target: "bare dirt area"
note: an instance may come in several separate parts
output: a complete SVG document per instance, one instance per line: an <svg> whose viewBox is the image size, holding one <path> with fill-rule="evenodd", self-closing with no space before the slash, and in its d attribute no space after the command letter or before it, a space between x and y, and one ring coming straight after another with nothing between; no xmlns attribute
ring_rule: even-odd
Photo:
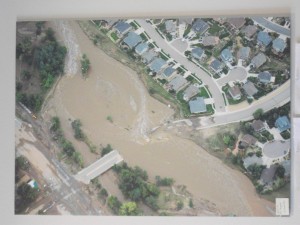
<svg viewBox="0 0 300 225"><path fill-rule="evenodd" d="M267 203L258 197L250 180L238 171L230 168L221 161L209 154L193 142L178 136L167 129L161 129L151 134L152 129L171 119L174 112L169 108L151 97L134 71L108 56L93 44L84 33L76 22L70 22L70 26L76 37L82 53L86 53L91 62L91 69L87 79L83 79L79 73L73 76L64 76L57 86L55 91L42 112L43 118L47 121L53 116L58 116L62 122L62 128L83 156L86 164L97 160L97 155L90 153L88 149L72 138L73 134L70 128L70 119L81 119L83 126L83 130L95 146L110 144L119 151L127 163L133 166L137 165L146 170L151 178L157 175L174 178L177 184L184 184L193 197L194 201L203 203L208 200L215 208L207 207L206 211L202 209L202 215L217 215L216 211L220 211L221 215L254 216L271 216L266 207ZM106 176L112 176L105 174L101 180L113 194L118 195L117 190ZM112 120L107 120L109 115Z"/></svg>

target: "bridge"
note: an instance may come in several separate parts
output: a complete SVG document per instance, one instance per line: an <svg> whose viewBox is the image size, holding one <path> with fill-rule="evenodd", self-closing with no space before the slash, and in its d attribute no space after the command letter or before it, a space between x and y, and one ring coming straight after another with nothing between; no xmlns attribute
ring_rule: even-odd
<svg viewBox="0 0 300 225"><path fill-rule="evenodd" d="M75 179L82 182L88 185L91 180L107 171L109 169L116 164L117 164L124 160L117 150L114 150L112 151L101 158L89 166L85 168L79 172L75 175Z"/></svg>

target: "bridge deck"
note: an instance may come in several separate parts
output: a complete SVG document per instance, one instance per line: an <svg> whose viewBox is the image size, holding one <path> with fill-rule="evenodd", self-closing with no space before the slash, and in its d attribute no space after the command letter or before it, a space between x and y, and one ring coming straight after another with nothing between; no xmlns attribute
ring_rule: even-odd
<svg viewBox="0 0 300 225"><path fill-rule="evenodd" d="M75 175L75 178L80 181L87 184L94 178L102 174L116 164L117 164L124 160L123 159L121 155L119 154L117 150L114 150L112 151L101 158L89 166L85 168L79 172Z"/></svg>

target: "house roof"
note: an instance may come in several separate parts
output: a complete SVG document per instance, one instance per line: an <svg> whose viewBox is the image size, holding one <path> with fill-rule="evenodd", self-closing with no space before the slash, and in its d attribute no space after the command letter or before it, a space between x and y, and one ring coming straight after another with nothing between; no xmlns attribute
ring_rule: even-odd
<svg viewBox="0 0 300 225"><path fill-rule="evenodd" d="M204 98L202 97L198 97L194 100L189 101L190 112L193 113L197 113L206 112L207 110L206 105L204 101Z"/></svg>
<svg viewBox="0 0 300 225"><path fill-rule="evenodd" d="M214 71L218 71L222 69L223 65L218 59L213 60L210 65L210 66Z"/></svg>
<svg viewBox="0 0 300 225"><path fill-rule="evenodd" d="M283 52L287 45L285 41L284 40L280 38L275 38L277 39L273 40L273 44L272 45L273 49L277 52Z"/></svg>
<svg viewBox="0 0 300 225"><path fill-rule="evenodd" d="M145 61L147 63L151 62L151 60L152 60L156 57L157 53L152 49L142 54L142 57Z"/></svg>
<svg viewBox="0 0 300 225"><path fill-rule="evenodd" d="M291 128L290 122L287 116L282 116L276 119L278 120L275 121L275 125L278 129L281 133L282 132Z"/></svg>
<svg viewBox="0 0 300 225"><path fill-rule="evenodd" d="M170 66L165 69L164 70L162 74L166 77L172 76L171 75L175 72L173 71L177 71L172 67Z"/></svg>
<svg viewBox="0 0 300 225"><path fill-rule="evenodd" d="M239 29L244 25L246 21L245 22L245 18L229 18L225 21L227 22L233 26L235 28Z"/></svg>
<svg viewBox="0 0 300 225"><path fill-rule="evenodd" d="M119 33L124 34L126 32L131 28L132 28L131 25L123 21L118 22L115 26L115 28Z"/></svg>
<svg viewBox="0 0 300 225"><path fill-rule="evenodd" d="M221 57L223 60L223 61L227 62L225 61L229 61L233 60L233 56L231 52L228 48L225 48L221 53Z"/></svg>
<svg viewBox="0 0 300 225"><path fill-rule="evenodd" d="M239 59L246 60L249 58L250 52L250 50L251 52L250 47L243 47L239 49L237 53L237 56Z"/></svg>
<svg viewBox="0 0 300 225"><path fill-rule="evenodd" d="M271 165L270 168L267 168L263 169L262 173L260 178L263 183L268 183L272 182L275 175L275 174L277 167L276 165Z"/></svg>
<svg viewBox="0 0 300 225"><path fill-rule="evenodd" d="M258 68L263 65L266 61L267 60L266 56L262 53L257 54L255 57L252 58L251 63L257 68Z"/></svg>
<svg viewBox="0 0 300 225"><path fill-rule="evenodd" d="M250 81L248 81L242 86L244 87L242 87L248 96L252 96L256 94L258 91L254 84Z"/></svg>
<svg viewBox="0 0 300 225"><path fill-rule="evenodd" d="M165 23L166 30L168 33L172 33L176 31L176 26L173 20L167 20Z"/></svg>
<svg viewBox="0 0 300 225"><path fill-rule="evenodd" d="M206 22L201 19L196 19L196 22L195 20L192 26L193 31L202 34L209 28L209 26Z"/></svg>
<svg viewBox="0 0 300 225"><path fill-rule="evenodd" d="M257 41L265 46L267 46L271 43L272 39L267 32L261 31L258 33L257 40Z"/></svg>
<svg viewBox="0 0 300 225"><path fill-rule="evenodd" d="M170 88L176 91L180 90L184 85L188 83L186 79L183 77L179 75L178 76L171 80L168 85L170 86Z"/></svg>
<svg viewBox="0 0 300 225"><path fill-rule="evenodd" d="M250 134L246 134L242 137L241 141L248 144L249 145L254 145L257 141L257 139L251 135Z"/></svg>
<svg viewBox="0 0 300 225"><path fill-rule="evenodd" d="M135 48L135 52L140 55L141 55L146 52L149 48L148 44L146 43L142 43L138 44Z"/></svg>
<svg viewBox="0 0 300 225"><path fill-rule="evenodd" d="M129 32L127 36L125 37L127 38L124 38L123 42L127 44L129 48L132 48L142 41L142 39L139 35L134 32Z"/></svg>
<svg viewBox="0 0 300 225"><path fill-rule="evenodd" d="M199 59L203 56L204 52L204 50L202 48L198 47L197 48L193 48L191 52L192 56Z"/></svg>
<svg viewBox="0 0 300 225"><path fill-rule="evenodd" d="M284 167L285 171L285 176L289 176L291 172L291 161L290 160L286 160L282 162L281 161L281 165Z"/></svg>
<svg viewBox="0 0 300 225"><path fill-rule="evenodd" d="M256 33L257 29L257 27L253 25L249 25L245 27L242 32L244 33L246 37L250 38Z"/></svg>
<svg viewBox="0 0 300 225"><path fill-rule="evenodd" d="M211 46L215 45L219 43L219 37L215 36L206 36L202 38L202 44L205 46Z"/></svg>
<svg viewBox="0 0 300 225"><path fill-rule="evenodd" d="M194 96L199 93L199 88L195 87L197 86L191 85L184 91L183 95L184 93L183 98L186 100L188 100Z"/></svg>
<svg viewBox="0 0 300 225"><path fill-rule="evenodd" d="M258 157L254 154L255 155L244 158L243 163L244 167L247 168L251 165L253 164L262 165L263 163L263 161L261 157Z"/></svg>
<svg viewBox="0 0 300 225"><path fill-rule="evenodd" d="M189 17L182 17L180 18L179 19L179 23L183 23L190 24L191 25L193 21L193 18Z"/></svg>
<svg viewBox="0 0 300 225"><path fill-rule="evenodd" d="M257 131L256 132L261 130L261 129L265 128L265 126L263 122L264 121L258 120L254 120L251 125L251 127L255 130L253 131Z"/></svg>
<svg viewBox="0 0 300 225"><path fill-rule="evenodd" d="M260 82L265 83L269 83L271 80L272 74L268 71L263 71L265 72L261 72L258 74L258 78Z"/></svg>
<svg viewBox="0 0 300 225"><path fill-rule="evenodd" d="M232 97L236 97L242 94L241 93L239 86L238 88L238 86L234 86L229 88L229 92Z"/></svg>
<svg viewBox="0 0 300 225"><path fill-rule="evenodd" d="M157 58L155 59L150 63L149 67L152 71L157 73L162 69L165 64L166 66L166 61L161 58Z"/></svg>

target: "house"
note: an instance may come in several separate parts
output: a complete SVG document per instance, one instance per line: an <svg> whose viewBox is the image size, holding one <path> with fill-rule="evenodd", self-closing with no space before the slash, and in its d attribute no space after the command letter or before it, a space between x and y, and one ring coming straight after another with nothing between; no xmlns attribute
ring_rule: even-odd
<svg viewBox="0 0 300 225"><path fill-rule="evenodd" d="M241 99L241 92L239 87L237 86L232 86L234 87L230 87L228 90L228 91L230 95L234 100L238 100Z"/></svg>
<svg viewBox="0 0 300 225"><path fill-rule="evenodd" d="M109 29L119 20L117 19L110 18L108 19L98 20L99 21L102 28ZM97 22L97 20L95 21L93 22Z"/></svg>
<svg viewBox="0 0 300 225"><path fill-rule="evenodd" d="M141 55L147 51L148 51L149 47L150 46L146 43L142 43L138 44L135 48L135 52L139 55Z"/></svg>
<svg viewBox="0 0 300 225"><path fill-rule="evenodd" d="M275 125L280 132L286 131L287 130L291 128L290 122L287 116L282 116L276 119L278 120L275 121Z"/></svg>
<svg viewBox="0 0 300 225"><path fill-rule="evenodd" d="M243 34L244 32L245 37L247 40L251 40L254 35L257 31L257 26L251 25L249 25L245 27L242 31Z"/></svg>
<svg viewBox="0 0 300 225"><path fill-rule="evenodd" d="M265 72L261 72L258 74L258 78L261 83L267 84L271 82L272 74L268 71L263 71Z"/></svg>
<svg viewBox="0 0 300 225"><path fill-rule="evenodd" d="M160 72L164 67L167 64L166 61L161 58L157 58L153 60L149 65L150 70L151 70L156 73Z"/></svg>
<svg viewBox="0 0 300 225"><path fill-rule="evenodd" d="M218 44L220 39L218 38L220 37L214 36L206 36L202 38L202 44L205 46L214 46Z"/></svg>
<svg viewBox="0 0 300 225"><path fill-rule="evenodd" d="M229 18L225 21L229 24L230 24L231 27L235 29L239 29L244 26L244 25L246 21L244 20L246 19L241 17L239 18Z"/></svg>
<svg viewBox="0 0 300 225"><path fill-rule="evenodd" d="M234 59L232 54L230 50L227 48L226 48L221 52L221 56L222 60L226 63L227 62L233 62Z"/></svg>
<svg viewBox="0 0 300 225"><path fill-rule="evenodd" d="M202 113L207 111L206 105L204 101L204 98L202 97L198 97L194 100L189 101L190 112L193 113Z"/></svg>
<svg viewBox="0 0 300 225"><path fill-rule="evenodd" d="M257 54L255 57L252 58L251 63L255 68L258 68L264 64L267 60L266 56L262 53Z"/></svg>
<svg viewBox="0 0 300 225"><path fill-rule="evenodd" d="M170 80L173 76L173 75L177 74L177 70L170 66L166 68L165 68L162 73L161 75L168 80Z"/></svg>
<svg viewBox="0 0 300 225"><path fill-rule="evenodd" d="M123 21L121 21L117 23L114 27L114 29L117 35L120 37L127 33L128 32L132 29L131 25Z"/></svg>
<svg viewBox="0 0 300 225"><path fill-rule="evenodd" d="M157 53L152 49L146 52L141 55L142 59L142 61L146 64L150 63L157 55Z"/></svg>
<svg viewBox="0 0 300 225"><path fill-rule="evenodd" d="M263 161L261 157L257 157L254 153L254 155L246 157L247 158L244 158L243 162L244 168L246 168L247 169L250 165L255 164L259 165L263 165Z"/></svg>
<svg viewBox="0 0 300 225"><path fill-rule="evenodd" d="M212 61L210 65L210 66L214 72L218 73L221 72L224 66L218 59L216 59Z"/></svg>
<svg viewBox="0 0 300 225"><path fill-rule="evenodd" d="M171 34L175 32L176 32L176 27L177 29L176 25L173 20L168 20L164 22L166 23L165 24L166 32Z"/></svg>
<svg viewBox="0 0 300 225"><path fill-rule="evenodd" d="M261 31L260 31L257 36L257 40L258 44L263 46L266 47L271 43L272 39L267 32Z"/></svg>
<svg viewBox="0 0 300 225"><path fill-rule="evenodd" d="M263 121L259 120L254 120L251 125L251 126L255 132L261 132L265 130L265 125Z"/></svg>
<svg viewBox="0 0 300 225"><path fill-rule="evenodd" d="M191 51L191 55L195 58L199 60L201 60L204 55L204 50L202 48L198 47L197 48L193 48Z"/></svg>
<svg viewBox="0 0 300 225"><path fill-rule="evenodd" d="M183 23L187 24L192 25L193 19L192 17L180 17L179 20L179 24L183 24Z"/></svg>
<svg viewBox="0 0 300 225"><path fill-rule="evenodd" d="M191 85L186 89L185 90L183 94L183 98L186 102L187 101L199 93L199 88L193 85Z"/></svg>
<svg viewBox="0 0 300 225"><path fill-rule="evenodd" d="M272 184L276 171L276 170L278 166L276 165L271 165L270 168L267 168L263 169L262 173L261 174L260 179L263 184Z"/></svg>
<svg viewBox="0 0 300 225"><path fill-rule="evenodd" d="M250 53L251 52L250 47L242 47L238 50L237 54L237 58L240 59L244 60L248 60Z"/></svg>
<svg viewBox="0 0 300 225"><path fill-rule="evenodd" d="M209 28L209 26L206 22L201 19L196 19L196 22L195 20L192 26L192 30L195 32L200 34L201 35L205 33Z"/></svg>
<svg viewBox="0 0 300 225"><path fill-rule="evenodd" d="M135 46L141 42L142 42L142 38L137 34L134 32L129 32L127 36L124 38L123 43L127 45L130 49L134 48Z"/></svg>
<svg viewBox="0 0 300 225"><path fill-rule="evenodd" d="M253 97L253 95L255 95L258 91L258 90L255 86L251 81L247 81L243 86L242 89L243 87L243 89L249 97Z"/></svg>
<svg viewBox="0 0 300 225"><path fill-rule="evenodd" d="M285 49L287 45L285 41L284 40L280 38L275 38L277 39L273 40L272 47L274 51L272 52L279 54L279 53L283 53L283 52Z"/></svg>
<svg viewBox="0 0 300 225"><path fill-rule="evenodd" d="M182 88L188 84L188 82L185 78L180 75L177 76L173 79L170 81L168 85L170 89L175 90L173 91L177 92L182 89Z"/></svg>
<svg viewBox="0 0 300 225"><path fill-rule="evenodd" d="M249 134L245 134L241 139L239 145L240 146L244 148L249 147L247 146L252 146L256 144L257 140L256 138Z"/></svg>

